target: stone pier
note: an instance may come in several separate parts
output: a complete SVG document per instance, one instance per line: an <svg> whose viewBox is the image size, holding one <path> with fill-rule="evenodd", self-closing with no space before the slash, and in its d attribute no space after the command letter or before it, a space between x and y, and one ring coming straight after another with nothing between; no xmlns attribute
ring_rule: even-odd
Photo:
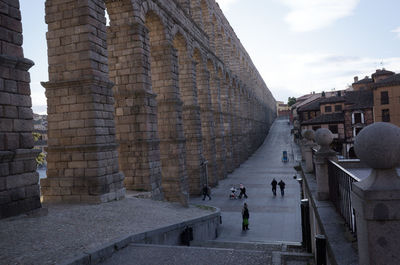
<svg viewBox="0 0 400 265"><path fill-rule="evenodd" d="M30 76L28 71L34 64L31 60L24 58L22 46L23 41L20 8L18 1L1 2L1 8L0 19L1 23L0 40L0 47L1 51L0 58L0 219L36 209L41 207L38 181L39 177L36 171L36 163L35 159L41 151L32 149L34 144L32 133L33 127L33 117L31 108L30 87Z"/></svg>

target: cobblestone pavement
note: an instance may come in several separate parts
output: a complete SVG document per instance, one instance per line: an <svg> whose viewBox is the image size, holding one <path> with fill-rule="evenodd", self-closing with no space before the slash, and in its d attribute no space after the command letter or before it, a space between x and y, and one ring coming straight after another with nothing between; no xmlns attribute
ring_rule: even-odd
<svg viewBox="0 0 400 265"><path fill-rule="evenodd" d="M225 179L219 182L218 187L212 189L212 200L202 201L200 197L193 198L189 201L194 204L205 204L220 207L222 216L222 229L218 240L223 241L254 242L301 242L300 184L292 177L297 174L294 169L295 161L299 159L298 155L293 153L293 143L287 119L276 119L263 145L244 163ZM230 186L238 187L240 183L244 183L249 199L229 200ZM249 231L243 232L241 228L241 208L246 201L250 210ZM281 197L278 186L277 197L273 196L270 183L274 177L278 182L282 179L286 183L285 196ZM281 159L283 150L288 151L289 162L283 163Z"/></svg>
<svg viewBox="0 0 400 265"><path fill-rule="evenodd" d="M23 215L17 217L0 220L0 264L32 264L36 265L55 264L82 254L124 236L141 233L210 214L210 212L194 207L185 208L177 204L163 202L146 199L126 198L126 199L98 205L45 205L48 210L48 214L44 216L30 217Z"/></svg>

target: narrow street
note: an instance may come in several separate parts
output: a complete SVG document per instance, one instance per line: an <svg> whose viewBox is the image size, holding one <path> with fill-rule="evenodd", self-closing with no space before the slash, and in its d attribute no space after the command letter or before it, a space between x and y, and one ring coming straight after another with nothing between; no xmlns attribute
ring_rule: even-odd
<svg viewBox="0 0 400 265"><path fill-rule="evenodd" d="M218 241L251 242L264 242L268 243L285 242L301 242L300 186L297 180L293 178L296 173L293 167L297 158L294 159L292 147L293 143L287 119L276 119L264 143L251 157L224 180L220 181L218 187L212 189L211 200L202 201L202 197L197 197L190 200L191 204L205 204L220 207L222 215L222 229ZM229 199L230 189L233 185L238 188L240 183L244 183L248 195L248 199ZM242 232L241 223L241 211L244 202L247 202L250 213L249 226L250 230ZM282 179L286 184L285 194L282 198L278 186L276 198L272 193L270 183L274 177L278 182ZM288 151L289 162L282 163L282 150Z"/></svg>

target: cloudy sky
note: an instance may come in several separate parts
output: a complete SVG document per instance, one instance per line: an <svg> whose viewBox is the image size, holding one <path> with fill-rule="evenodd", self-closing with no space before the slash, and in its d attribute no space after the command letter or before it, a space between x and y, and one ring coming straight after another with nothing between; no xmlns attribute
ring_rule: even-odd
<svg viewBox="0 0 400 265"><path fill-rule="evenodd" d="M286 102L289 96L299 96L312 92L344 89L353 82L353 77L357 75L361 78L382 67L400 73L400 21L399 16L400 0L344 0L217 0L229 21L275 98ZM24 30L24 47L25 57L33 60L36 65L30 70L33 105L36 112L46 112L46 100L40 82L48 80L47 71L47 51L45 38L46 26L44 22L44 0L20 0Z"/></svg>

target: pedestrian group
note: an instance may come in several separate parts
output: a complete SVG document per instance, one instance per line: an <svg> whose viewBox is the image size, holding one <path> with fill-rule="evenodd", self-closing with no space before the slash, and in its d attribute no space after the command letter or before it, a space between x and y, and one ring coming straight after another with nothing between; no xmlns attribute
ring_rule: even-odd
<svg viewBox="0 0 400 265"><path fill-rule="evenodd" d="M281 196L284 196L285 182L284 183L281 179L278 184L274 177L271 183L273 195L276 196L276 189L277 185L279 185L281 193Z"/></svg>
<svg viewBox="0 0 400 265"><path fill-rule="evenodd" d="M244 231L249 230L249 218L250 216L248 207L247 203L244 203L242 210L242 230ZM276 192L277 186L279 186L281 193L282 198L284 195L285 185L286 185L284 181L280 179L279 183L274 177L271 183L273 196L276 196ZM210 192L210 188L205 183L202 189L203 201L207 197L211 200ZM240 193L238 197L240 199L243 197L248 199L248 195L246 193L246 187L241 183L239 187ZM232 187L230 190L231 192L229 196L232 200L237 198L236 193L236 188Z"/></svg>

